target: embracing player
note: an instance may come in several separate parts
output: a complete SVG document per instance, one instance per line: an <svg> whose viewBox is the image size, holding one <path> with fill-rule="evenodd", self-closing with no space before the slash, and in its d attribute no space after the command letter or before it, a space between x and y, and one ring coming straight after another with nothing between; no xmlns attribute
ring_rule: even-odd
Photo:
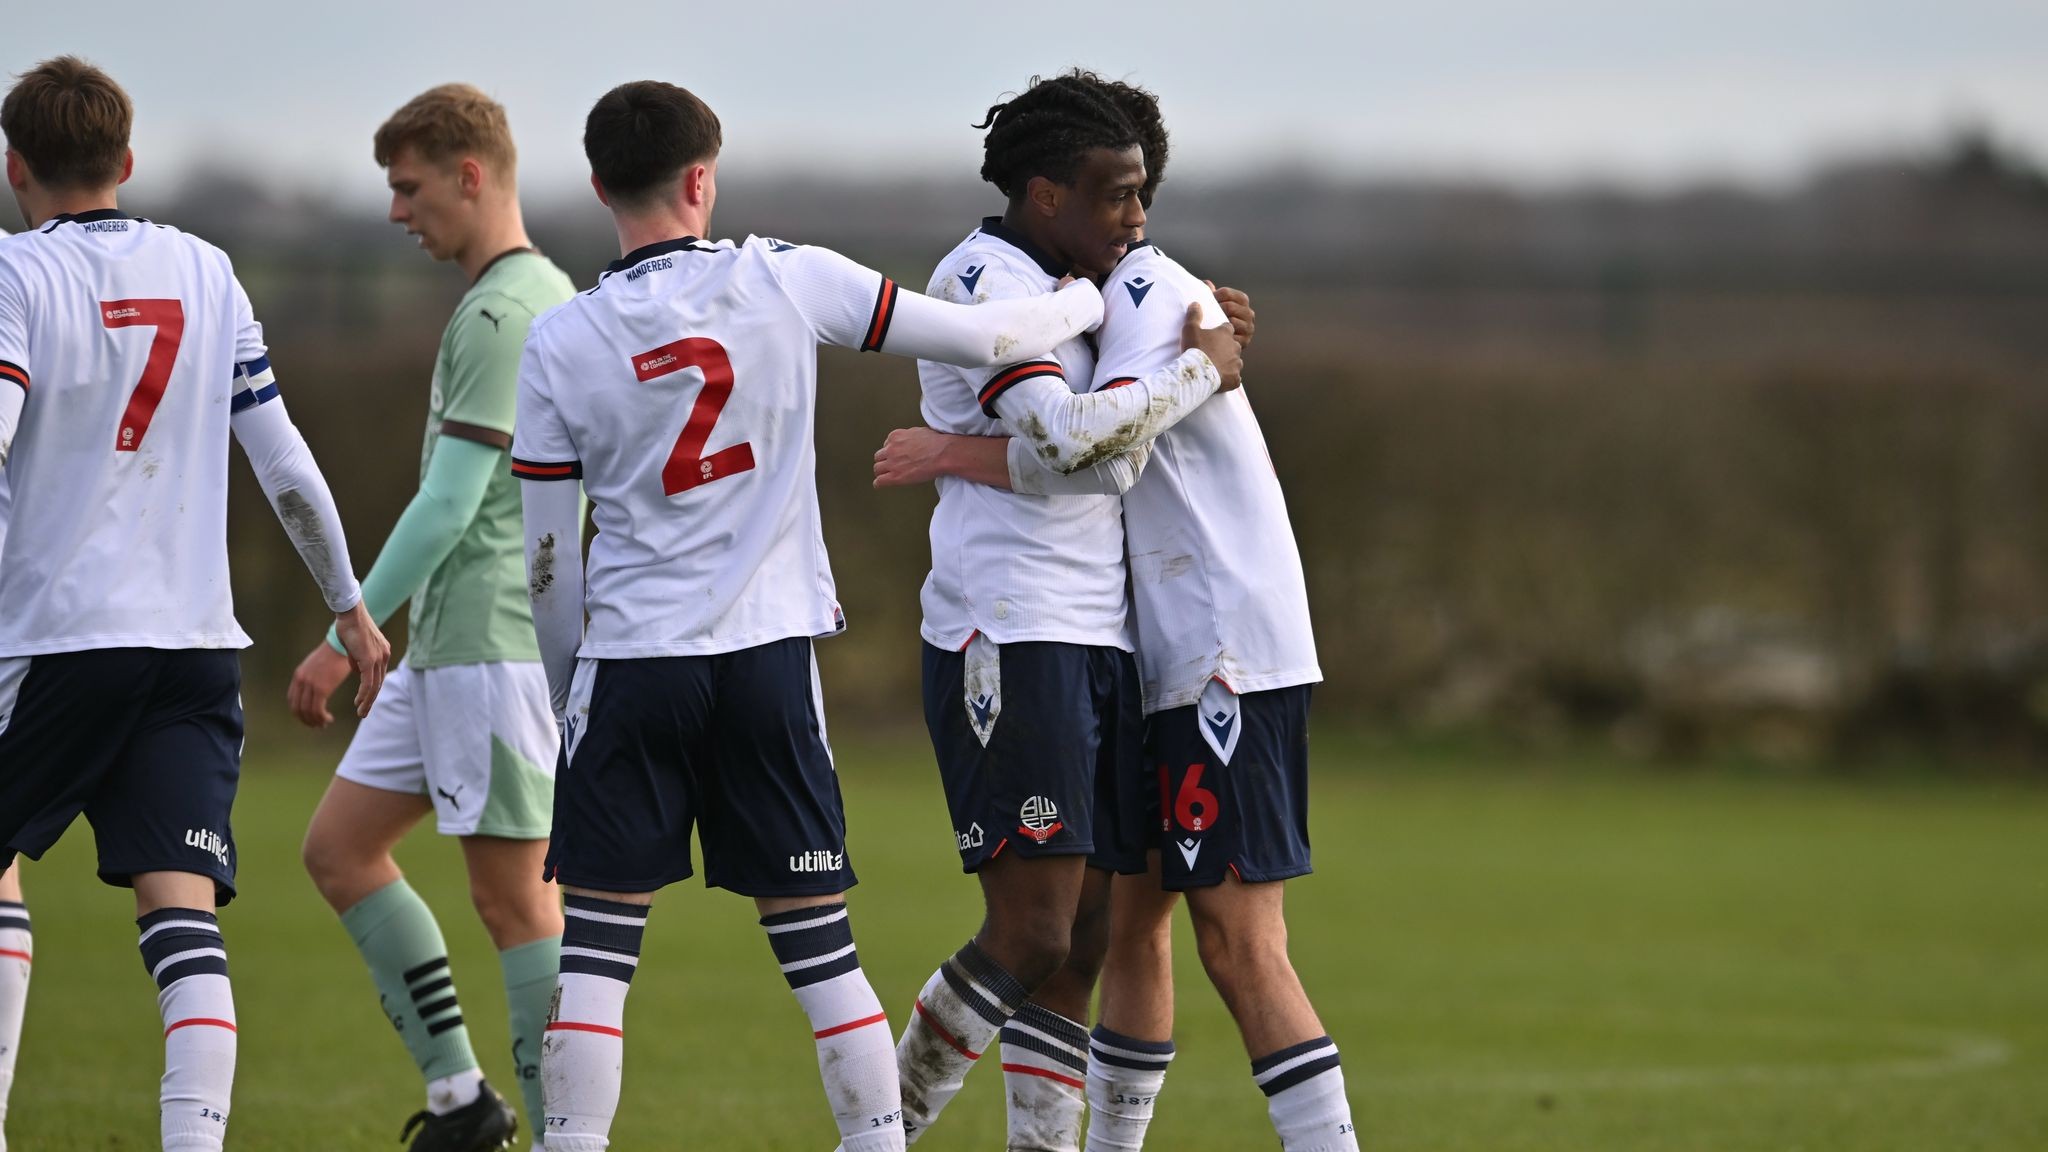
<svg viewBox="0 0 2048 1152"><path fill-rule="evenodd" d="M753 237L741 244L707 242L721 138L717 117L690 92L661 82L616 87L590 111L584 141L599 198L611 208L623 253L596 286L535 323L522 367L514 471L525 479L530 588L548 680L567 727L548 867L569 892L561 981L544 1051L549 1149L605 1149L621 1083L623 1009L654 892L692 874L687 837L698 824L707 883L754 898L774 956L811 1023L827 1099L848 1152L902 1148L897 1070L885 1014L859 965L843 894L856 880L845 853L843 808L827 741L811 642L843 627L821 534L815 480L816 345L830 344L973 365L1038 357L1096 324L1101 301L1092 284L972 309L923 297L828 250ZM580 478L598 526L586 580L574 519Z"/></svg>
<svg viewBox="0 0 2048 1152"><path fill-rule="evenodd" d="M234 619L225 545L228 436L239 440L292 541L313 573L361 680L355 705L365 715L381 683L390 649L364 607L328 487L280 400L258 324L224 253L196 238L120 211L116 191L132 170L130 100L112 78L74 57L58 57L27 71L0 104L8 180L29 231L0 240L0 448L12 493L6 556L0 579L0 855L40 857L82 811L94 827L101 879L134 889L143 961L158 987L166 1065L160 1088L160 1127L165 1150L222 1148L237 1050L234 1005L215 907L234 896L236 856L229 816L239 775L243 727L236 650L250 643Z"/></svg>
<svg viewBox="0 0 2048 1152"><path fill-rule="evenodd" d="M540 1044L558 961L562 919L556 888L542 879L558 740L533 632L521 544L519 486L508 470L521 350L532 319L573 295L572 283L526 237L517 195L515 146L503 107L469 84L431 88L402 107L377 131L373 150L392 191L391 214L435 259L456 263L471 283L444 332L431 383L420 485L362 584L366 607L380 622L410 600L409 644L403 664L393 670L378 708L358 729L309 825L303 853L307 870L348 931L370 970L381 1003L426 1081L426 1107L405 1126L416 1152L469 1152L502 1147L517 1128L515 1114L483 1078L470 1042L439 925L393 860L392 848L431 812L441 833L460 838L474 906L500 955L514 1061L536 1142L541 1133ZM302 661L290 688L291 707L311 727L331 721L324 702L350 671L331 634Z"/></svg>
<svg viewBox="0 0 2048 1152"><path fill-rule="evenodd" d="M1286 1152L1333 1152L1357 1148L1337 1051L1313 1010L1287 955L1283 881L1310 871L1307 825L1307 714L1311 684L1320 680L1301 565L1281 490L1250 403L1242 391L1216 396L1143 450L1074 478L1050 476L1026 443L913 430L895 432L876 463L879 485L919 483L944 474L1023 492L1122 491L1146 721L1145 763L1156 771L1156 804L1148 834L1120 848L1149 854L1151 874L1116 881L1099 1025L1088 1053L1089 1152L1124 1152L1140 1147L1172 1053L1171 894L1186 892L1203 964L1237 1023ZM1208 297L1205 285L1147 240L1132 245L1107 282L1094 386L1115 387L1178 355L1172 327L1182 303ZM1139 130L1150 175L1141 197L1148 207L1166 166L1167 136L1154 96L1142 89L1080 73L1076 78L1119 107Z"/></svg>
<svg viewBox="0 0 2048 1152"><path fill-rule="evenodd" d="M906 1123L913 1139L933 1122L999 1033L1012 1148L1078 1147L1088 1048L1085 1020L1102 947L1115 829L1143 794L1130 786L1143 738L1138 679L1127 622L1122 514L1114 491L1055 499L942 477L931 525L932 568L922 592L925 710L964 869L979 879L987 913L979 931L926 981L898 1048ZM934 293L977 302L1028 299L1050 291L1068 271L1106 277L1141 234L1146 170L1137 125L1081 74L1046 79L990 111L981 172L1009 201L940 262L932 278ZM1088 342L1071 340L1043 359L992 372L922 364L923 415L933 428L975 436L1007 433L1056 487L1090 492L1096 475L1130 471L1124 456L1237 382L1238 350L1214 298L1173 301L1174 353L1109 387L1097 387L1096 355ZM1186 327L1216 322L1217 361L1187 349Z"/></svg>

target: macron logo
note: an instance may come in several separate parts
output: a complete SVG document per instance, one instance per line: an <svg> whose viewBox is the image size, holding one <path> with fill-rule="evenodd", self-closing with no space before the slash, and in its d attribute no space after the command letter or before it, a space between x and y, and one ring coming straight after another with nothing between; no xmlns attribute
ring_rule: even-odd
<svg viewBox="0 0 2048 1152"><path fill-rule="evenodd" d="M1136 277L1124 284L1132 299L1134 307L1142 306L1143 300L1155 284L1143 277Z"/></svg>
<svg viewBox="0 0 2048 1152"><path fill-rule="evenodd" d="M971 295L976 289L977 284L985 269L986 264L969 267L960 273L960 280L966 289Z"/></svg>

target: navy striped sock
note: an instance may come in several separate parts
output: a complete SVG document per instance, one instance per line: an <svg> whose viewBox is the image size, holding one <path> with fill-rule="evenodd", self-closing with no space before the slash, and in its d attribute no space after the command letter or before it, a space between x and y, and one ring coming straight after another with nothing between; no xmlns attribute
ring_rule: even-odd
<svg viewBox="0 0 2048 1152"><path fill-rule="evenodd" d="M1329 1036L1321 1036L1280 1050L1251 1062L1254 1080L1268 1098L1269 1114L1285 1152L1350 1152L1358 1147L1345 1092L1338 1050Z"/></svg>
<svg viewBox="0 0 2048 1152"><path fill-rule="evenodd" d="M650 907L572 894L566 897L560 971L605 977L629 984L637 967Z"/></svg>

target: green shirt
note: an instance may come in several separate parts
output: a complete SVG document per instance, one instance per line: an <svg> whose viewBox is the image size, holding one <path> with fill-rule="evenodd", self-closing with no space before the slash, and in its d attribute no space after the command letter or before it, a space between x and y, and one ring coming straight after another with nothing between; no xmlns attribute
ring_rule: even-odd
<svg viewBox="0 0 2048 1152"><path fill-rule="evenodd" d="M539 660L524 569L521 494L508 460L495 470L479 509L450 554L411 599L407 662L417 668L483 662ZM422 479L445 420L503 433L509 443L514 426L518 373L525 337L534 318L574 295L573 283L552 261L532 250L509 252L489 265L463 298L445 331L436 361L421 459Z"/></svg>

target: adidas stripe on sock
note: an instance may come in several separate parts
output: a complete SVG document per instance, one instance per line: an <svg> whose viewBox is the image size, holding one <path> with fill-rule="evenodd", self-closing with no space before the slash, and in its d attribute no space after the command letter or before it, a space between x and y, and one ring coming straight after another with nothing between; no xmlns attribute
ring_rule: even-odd
<svg viewBox="0 0 2048 1152"><path fill-rule="evenodd" d="M966 1075L1003 1025L1025 1001L1029 993L971 940L936 970L921 992L896 1050L907 1142L914 1142L960 1089Z"/></svg>
<svg viewBox="0 0 2048 1152"><path fill-rule="evenodd" d="M1082 1025L1033 1003L1024 1003L1000 1030L1007 1105L1009 1149L1033 1152L1079 1152L1085 1100L1089 1037Z"/></svg>
<svg viewBox="0 0 2048 1152"><path fill-rule="evenodd" d="M775 957L813 1029L823 1086L841 1135L843 1152L894 1152L905 1148L895 1053L886 1014L860 966L845 904L837 903L797 909L761 919Z"/></svg>
<svg viewBox="0 0 2048 1152"><path fill-rule="evenodd" d="M560 973L542 1044L542 1077L545 1108L545 1147L556 1152L602 1152L609 1147L608 1133L618 1105L623 1067L623 1008L638 963L650 907L571 894L565 899L565 928L560 951Z"/></svg>
<svg viewBox="0 0 2048 1152"><path fill-rule="evenodd" d="M160 990L158 1000L164 1028L165 1070L160 1087L160 1132L165 1152L221 1149L228 1120L237 1046L236 1022L225 947L213 912L168 907L138 919L141 958Z"/></svg>
<svg viewBox="0 0 2048 1152"><path fill-rule="evenodd" d="M1089 1116L1086 1152L1137 1152L1141 1150L1168 1067L1175 1053L1172 1041L1149 1041L1128 1037L1099 1025L1090 1033L1087 1084Z"/></svg>
<svg viewBox="0 0 2048 1152"><path fill-rule="evenodd" d="M1356 1152L1358 1145L1344 1088L1338 1050L1329 1037L1323 1036L1281 1050L1252 1062L1253 1079L1268 1097L1269 1115L1286 1152Z"/></svg>

